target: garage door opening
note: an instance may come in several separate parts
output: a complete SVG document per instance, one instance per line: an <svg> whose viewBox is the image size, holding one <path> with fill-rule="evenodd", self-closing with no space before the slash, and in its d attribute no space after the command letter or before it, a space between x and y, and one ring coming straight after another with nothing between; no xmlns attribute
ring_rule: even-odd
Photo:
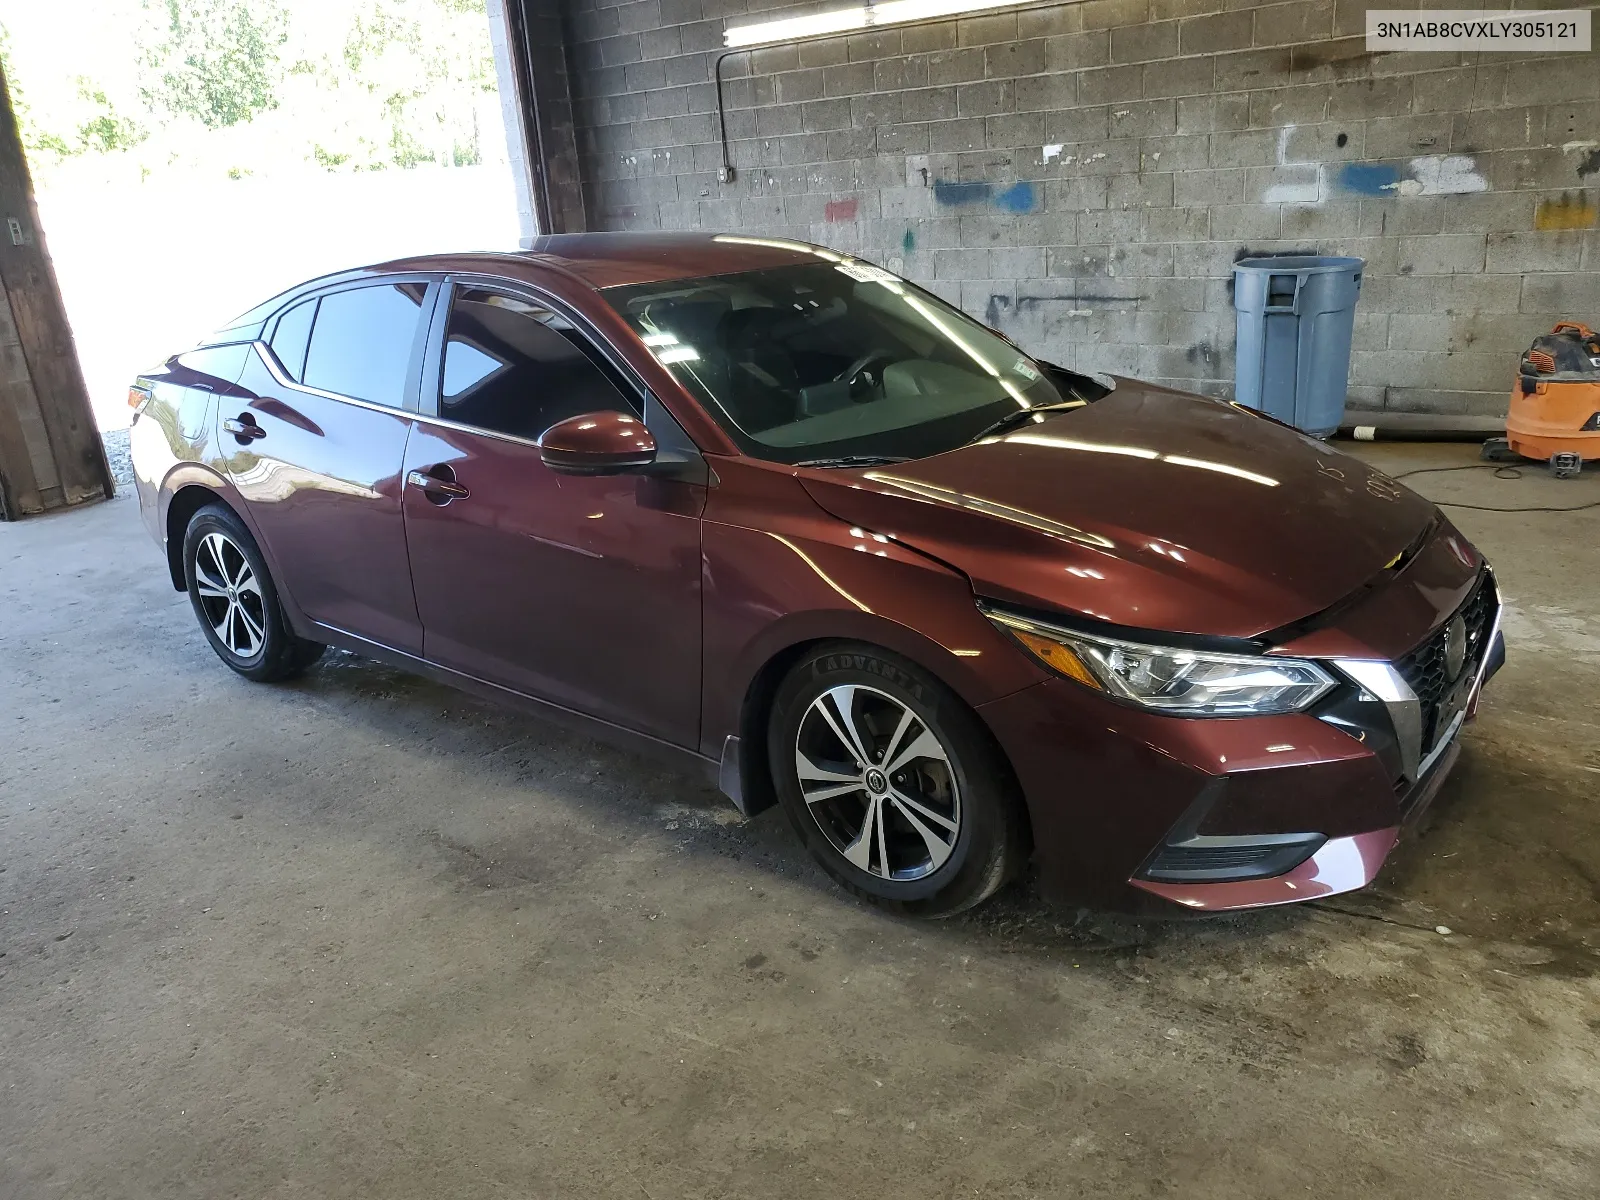
<svg viewBox="0 0 1600 1200"><path fill-rule="evenodd" d="M14 6L0 25L0 49L34 183L40 214L98 422L104 431L127 426L126 387L131 377L275 292L311 276L408 254L455 249L515 249L527 230L519 220L518 153L509 149L495 62L498 14L478 0L85 0L80 4Z"/></svg>

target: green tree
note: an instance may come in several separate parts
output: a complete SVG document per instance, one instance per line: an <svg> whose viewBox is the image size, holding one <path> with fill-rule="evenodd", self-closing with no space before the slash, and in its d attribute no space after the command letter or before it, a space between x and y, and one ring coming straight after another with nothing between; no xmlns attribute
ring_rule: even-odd
<svg viewBox="0 0 1600 1200"><path fill-rule="evenodd" d="M287 39L287 14L272 0L145 0L145 5L164 26L156 43L145 55L159 85L143 88L144 101L152 111L191 117L210 129L224 128L251 120L256 114L277 107L277 89L284 72L277 53Z"/></svg>
<svg viewBox="0 0 1600 1200"><path fill-rule="evenodd" d="M90 150L100 153L108 153L129 148L144 139L145 131L137 120L120 114L105 92L93 86L89 80L80 76L78 80L79 98L92 107L92 115L78 124L76 131L78 146L65 151L69 153Z"/></svg>
<svg viewBox="0 0 1600 1200"><path fill-rule="evenodd" d="M13 65L9 31L0 23L0 73L4 78L23 147L31 158L42 152L58 156L70 153L70 148L58 135L41 129L33 113Z"/></svg>
<svg viewBox="0 0 1600 1200"><path fill-rule="evenodd" d="M47 126L30 103L13 67L13 56L9 32L0 24L0 69L6 80L22 143L31 160L46 164L92 151L102 153L128 148L142 140L146 133L139 121L124 114L106 92L82 75L69 79L76 91L75 102L59 111L46 111Z"/></svg>
<svg viewBox="0 0 1600 1200"><path fill-rule="evenodd" d="M500 127L493 100L496 82L484 0L80 0L74 0L49 21L0 29L0 67L6 72L25 146L35 167L77 178L136 168L145 173L181 166L240 175L304 163L332 171L363 171L432 163L449 166L477 164L485 157L484 131ZM82 23L99 39L65 71L53 50L51 24L62 42Z"/></svg>

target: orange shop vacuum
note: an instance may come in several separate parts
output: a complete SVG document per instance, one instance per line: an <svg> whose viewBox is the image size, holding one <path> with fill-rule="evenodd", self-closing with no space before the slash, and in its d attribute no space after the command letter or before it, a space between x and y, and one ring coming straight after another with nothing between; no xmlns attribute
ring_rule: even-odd
<svg viewBox="0 0 1600 1200"><path fill-rule="evenodd" d="M1483 446L1483 459L1500 462L1528 459L1548 462L1554 476L1565 479L1578 476L1584 462L1600 459L1600 336L1584 324L1563 320L1547 335L1541 335L1521 358L1518 378L1511 391L1505 438L1490 439Z"/></svg>

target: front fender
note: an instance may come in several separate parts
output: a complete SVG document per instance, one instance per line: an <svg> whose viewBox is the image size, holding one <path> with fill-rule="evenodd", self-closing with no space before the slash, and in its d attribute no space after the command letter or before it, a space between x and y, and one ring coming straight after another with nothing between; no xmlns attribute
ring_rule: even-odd
<svg viewBox="0 0 1600 1200"><path fill-rule="evenodd" d="M788 650L808 642L843 639L866 642L897 653L933 673L973 708L1042 680L1046 675L978 612L969 583L961 574L916 552L846 525L818 511L784 523L781 531L707 522L704 528L705 628L702 753L720 757L726 737L739 735L742 715L754 681Z"/></svg>

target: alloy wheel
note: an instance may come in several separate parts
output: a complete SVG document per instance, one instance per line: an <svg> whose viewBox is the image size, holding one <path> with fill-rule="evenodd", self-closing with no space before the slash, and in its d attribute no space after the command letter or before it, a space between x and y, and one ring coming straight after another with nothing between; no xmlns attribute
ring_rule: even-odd
<svg viewBox="0 0 1600 1200"><path fill-rule="evenodd" d="M835 849L856 868L883 879L909 882L930 875L949 860L961 828L960 794L950 756L934 730L901 701L873 687L847 684L830 688L812 701L801 720L795 744L795 765L806 808Z"/></svg>
<svg viewBox="0 0 1600 1200"><path fill-rule="evenodd" d="M264 598L253 568L239 546L224 533L213 531L204 535L195 551L194 575L199 604L218 641L231 653L241 659L251 659L259 653L265 639L266 619Z"/></svg>

